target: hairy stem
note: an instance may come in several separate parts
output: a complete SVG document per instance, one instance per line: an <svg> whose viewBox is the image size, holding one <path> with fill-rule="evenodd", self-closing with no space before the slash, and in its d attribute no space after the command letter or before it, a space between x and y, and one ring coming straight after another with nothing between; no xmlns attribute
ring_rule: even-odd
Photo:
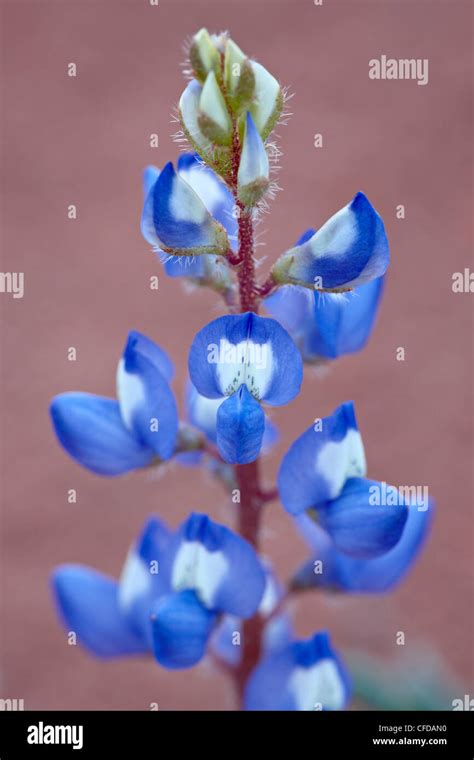
<svg viewBox="0 0 474 760"><path fill-rule="evenodd" d="M238 507L238 528L240 535L248 541L258 553L261 516L264 501L259 472L260 467L258 459L252 463L235 466L235 474L240 494L240 501ZM252 210L245 207L236 197L236 206L239 210L238 222L239 234L239 255L240 263L238 273L240 308L241 313L249 311L257 312L259 299L255 279L255 272ZM261 616L257 613L251 619L244 621L242 631L242 649L240 662L234 673L235 683L238 697L241 704L246 681L260 658L263 623ZM236 181L241 152L236 128L234 132L233 169L234 192L236 196Z"/></svg>

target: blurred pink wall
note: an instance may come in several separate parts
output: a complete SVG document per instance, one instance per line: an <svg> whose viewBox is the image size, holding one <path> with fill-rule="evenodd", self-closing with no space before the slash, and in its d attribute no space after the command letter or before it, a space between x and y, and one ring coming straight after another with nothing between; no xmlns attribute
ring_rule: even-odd
<svg viewBox="0 0 474 760"><path fill-rule="evenodd" d="M3 490L2 581L2 696L25 698L26 708L146 709L151 701L164 709L224 709L233 707L232 688L206 664L191 671L170 674L145 659L103 664L70 645L55 615L48 588L48 574L58 562L82 562L117 575L129 545L147 514L155 511L175 526L192 509L208 511L218 520L232 523L232 509L218 486L202 475L171 465L158 481L138 474L115 480L96 478L71 461L54 441L47 406L54 393L78 389L113 396L116 364L128 329L140 329L169 351L178 369L175 390L182 399L188 348L197 329L222 312L221 304L207 291L185 295L181 283L160 276L159 292L149 290L149 277L162 269L139 234L142 168L149 163L161 165L177 156L170 115L184 86L180 67L183 39L205 25L214 32L227 27L242 49L262 62L294 93L290 125L278 129L282 151L281 191L260 228L264 268L308 226L317 226L362 189L385 219L393 257L383 306L374 336L364 353L340 360L322 379L308 371L300 398L273 416L282 431L280 444L264 466L270 480L287 446L315 417L324 416L343 400L354 398L367 451L370 476L396 484L428 485L438 507L434 533L420 562L399 591L385 598L303 596L294 606L300 635L328 626L337 645L397 657L396 631L405 631L407 655L423 642L438 650L461 681L472 687L472 295L451 292L452 273L471 266L471 213L470 4L466 2L347 2L327 0L318 8L309 0L222 2L161 0L157 8L146 1L3 2L3 179L2 270L25 272L25 298L0 295L3 318L2 418ZM308 553L277 502L265 514L265 549L285 578ZM368 80L368 60L384 54L397 58L429 58L429 82ZM67 205L77 204L78 220L67 221ZM77 63L77 79L65 75L68 62ZM78 504L66 503L69 488L77 488ZM149 148L149 134L159 133L159 149ZM314 133L323 133L323 149L313 148ZM396 205L405 204L406 219L396 220ZM69 346L77 347L77 362L66 360ZM406 361L395 361L398 346L405 347Z"/></svg>

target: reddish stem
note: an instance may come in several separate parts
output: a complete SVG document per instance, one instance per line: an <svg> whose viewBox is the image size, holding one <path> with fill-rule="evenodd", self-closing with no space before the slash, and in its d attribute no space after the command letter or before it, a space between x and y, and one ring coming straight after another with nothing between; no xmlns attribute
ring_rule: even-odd
<svg viewBox="0 0 474 760"><path fill-rule="evenodd" d="M228 251L227 257L230 263L238 267L238 277L241 314L250 311L257 313L260 297L255 277L253 219L252 209L245 207L238 197L238 172L241 155L241 147L237 124L234 120L232 147L232 160L230 173L227 182L233 193L238 214L238 226L239 248L237 255ZM258 460L244 465L234 465L235 475L240 495L238 507L238 531L254 548L258 552L262 508L266 499L260 481ZM243 622L241 659L238 666L232 670L238 696L241 703L247 678L260 659L262 635L264 620L258 613L251 618Z"/></svg>

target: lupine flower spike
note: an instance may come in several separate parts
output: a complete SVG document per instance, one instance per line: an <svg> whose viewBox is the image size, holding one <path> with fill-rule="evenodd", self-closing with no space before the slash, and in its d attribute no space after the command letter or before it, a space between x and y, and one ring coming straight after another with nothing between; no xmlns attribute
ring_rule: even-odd
<svg viewBox="0 0 474 760"><path fill-rule="evenodd" d="M174 364L160 345L168 327L157 321L151 338L131 330L116 371L116 399L85 392L60 393L51 401L51 422L58 441L73 460L95 475L144 477L153 466L194 479L196 509L179 525L166 526L160 516L150 516L129 550L119 579L80 564L63 564L52 572L52 592L62 624L92 656L104 659L149 655L150 666L174 670L195 667L206 658L232 679L238 709L292 711L344 710L351 701L351 678L337 642L323 629L303 639L290 615L301 590L327 594L386 593L408 575L426 542L435 511L429 495L419 503L386 482L368 478L364 448L352 401L342 403L330 416L313 418L325 407L319 390L309 391L312 408L306 429L291 443L285 439L284 423L275 424L281 407L291 404L301 392L304 364L326 362L362 350L373 330L386 284L390 254L381 213L388 201L379 190L375 206L356 188L341 190L341 201L353 199L318 229L308 229L297 241L291 218L286 216L279 237L287 236L288 250L269 263L267 277L257 275L255 225L273 197L276 147L275 129L285 115L285 89L263 64L253 59L227 34L200 29L189 42L188 82L179 98L177 139L187 150L161 166L144 168L141 232L170 279L164 281L182 305L181 282L216 291L224 313L194 327L191 345L172 348L188 361L188 377L181 378L186 397L181 415L171 388ZM262 515L267 504L280 498L290 523L308 543L286 581L279 578L277 565L261 553ZM227 492L216 523L207 513L209 496L199 491L201 469ZM285 447L275 486L261 478L261 456L274 452L281 436ZM171 505L162 480L158 510ZM320 221L309 196L306 211L312 223ZM145 487L156 488L153 478L148 478Z"/></svg>

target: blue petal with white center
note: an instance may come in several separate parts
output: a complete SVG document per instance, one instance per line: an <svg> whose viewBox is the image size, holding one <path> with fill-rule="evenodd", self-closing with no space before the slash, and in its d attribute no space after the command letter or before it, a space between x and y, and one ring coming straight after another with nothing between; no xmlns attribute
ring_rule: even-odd
<svg viewBox="0 0 474 760"><path fill-rule="evenodd" d="M320 587L352 593L380 593L390 591L396 587L406 576L415 563L429 535L433 518L434 508L433 502L429 499L422 504L411 504L408 508L408 517L400 539L394 547L380 557L365 559L351 557L338 550L326 532L305 515L298 518L302 533L313 549L313 558L302 566L296 575L292 584L298 588ZM315 572L316 561L321 572Z"/></svg>
<svg viewBox="0 0 474 760"><path fill-rule="evenodd" d="M181 592L168 595L158 600L152 609L151 622L152 647L155 658L162 666L171 669L189 668L197 664L204 656L209 638L215 625L217 614L203 606L193 590L185 590Z"/></svg>
<svg viewBox="0 0 474 760"><path fill-rule="evenodd" d="M306 242L287 251L278 261L272 270L276 281L282 283L290 283L320 290L336 291L353 288L382 276L389 265L389 248L383 221L364 194L359 192L350 203L334 215Z"/></svg>
<svg viewBox="0 0 474 760"><path fill-rule="evenodd" d="M210 323L197 334L191 346L188 365L191 379L199 393L209 398L217 398L235 393L244 383L251 395L271 405L277 406L289 403L299 392L302 380L302 364L301 355L286 331L273 319L260 317L251 312L240 315L223 316Z"/></svg>
<svg viewBox="0 0 474 760"><path fill-rule="evenodd" d="M253 205L260 200L268 188L269 184L269 159L263 142L249 111L246 116L246 120L243 144L238 173L238 194L241 201L246 205Z"/></svg>
<svg viewBox="0 0 474 760"><path fill-rule="evenodd" d="M292 444L282 461L278 475L278 486L282 503L288 512L295 515L302 513L309 508L318 506L339 496L348 478L365 476L366 470L365 454L355 415L353 402L346 402L337 408L331 416L318 420Z"/></svg>
<svg viewBox="0 0 474 760"><path fill-rule="evenodd" d="M237 218L235 218L233 197L229 190L211 169L202 163L196 154L187 153L180 156L177 165L178 174L194 191L204 204L208 212L227 232L230 248L236 251L238 244L237 236L238 232ZM207 280L216 276L216 266L221 270L221 279L227 275L227 262L220 256L209 254L204 254L197 256L168 256L164 265L167 275L171 277L185 276L197 280ZM153 221L153 189L160 172L156 167L150 166L144 172L144 188L145 194L141 225L142 233L145 238L155 249L162 260L168 255L161 249Z"/></svg>
<svg viewBox="0 0 474 760"><path fill-rule="evenodd" d="M164 352L157 348L154 351L152 341L137 339L137 333L131 333L129 337L117 371L117 391L123 423L128 430L136 436L139 441L153 451L163 460L168 459L174 451L178 428L178 415L175 399L166 379L161 372Z"/></svg>
<svg viewBox="0 0 474 760"><path fill-rule="evenodd" d="M408 509L403 499L398 500L395 504L381 504L377 496L381 489L381 483L363 478L349 478L340 494L336 499L317 506L317 518L322 526L332 538L337 549L353 557L362 558L376 557L387 552L395 546L401 537L408 515Z"/></svg>
<svg viewBox="0 0 474 760"><path fill-rule="evenodd" d="M365 346L373 329L383 291L384 277L380 277L347 293L336 294L312 292L308 289L297 286L283 286L265 300L265 306L271 315L275 317L290 334L300 349L304 360L310 362L322 359L334 359L342 355L359 351Z"/></svg>
<svg viewBox="0 0 474 760"><path fill-rule="evenodd" d="M220 405L217 413L216 430L216 439L219 450L226 461L232 464L246 464L253 461L258 457L262 444L265 425L265 415L259 403L248 391L246 385L242 384L239 389L228 398Z"/></svg>
<svg viewBox="0 0 474 760"><path fill-rule="evenodd" d="M53 592L59 612L68 632L75 632L80 643L97 656L105 658L137 654L148 651L148 642L130 623L122 613L118 599L118 585L116 581L89 568L78 565L64 565L57 568L52 577Z"/></svg>
<svg viewBox="0 0 474 760"><path fill-rule="evenodd" d="M199 600L207 609L223 612L243 618L251 617L258 608L265 590L265 572L254 550L249 543L224 526L214 522L206 515L193 513L181 527L172 542L172 549L168 556L171 585L175 591L194 590Z"/></svg>
<svg viewBox="0 0 474 760"><path fill-rule="evenodd" d="M343 710L349 700L350 690L347 674L341 660L332 647L327 632L319 632L309 640L293 642L281 651L267 657L255 668L247 683L244 698L244 709L254 711L298 711Z"/></svg>
<svg viewBox="0 0 474 760"><path fill-rule="evenodd" d="M87 393L71 392L58 395L53 399L50 410L54 430L61 444L70 456L86 468L99 475L110 476L120 475L149 464L155 453L124 426L117 401Z"/></svg>
<svg viewBox="0 0 474 760"><path fill-rule="evenodd" d="M222 226L214 220L201 199L192 188L175 170L170 161L164 168L150 191L145 204L144 213L147 217L142 219L142 230L146 231L145 238L151 242L153 235L148 231L154 229L158 247L172 254L191 255L206 253L224 254L228 247L227 236Z"/></svg>

